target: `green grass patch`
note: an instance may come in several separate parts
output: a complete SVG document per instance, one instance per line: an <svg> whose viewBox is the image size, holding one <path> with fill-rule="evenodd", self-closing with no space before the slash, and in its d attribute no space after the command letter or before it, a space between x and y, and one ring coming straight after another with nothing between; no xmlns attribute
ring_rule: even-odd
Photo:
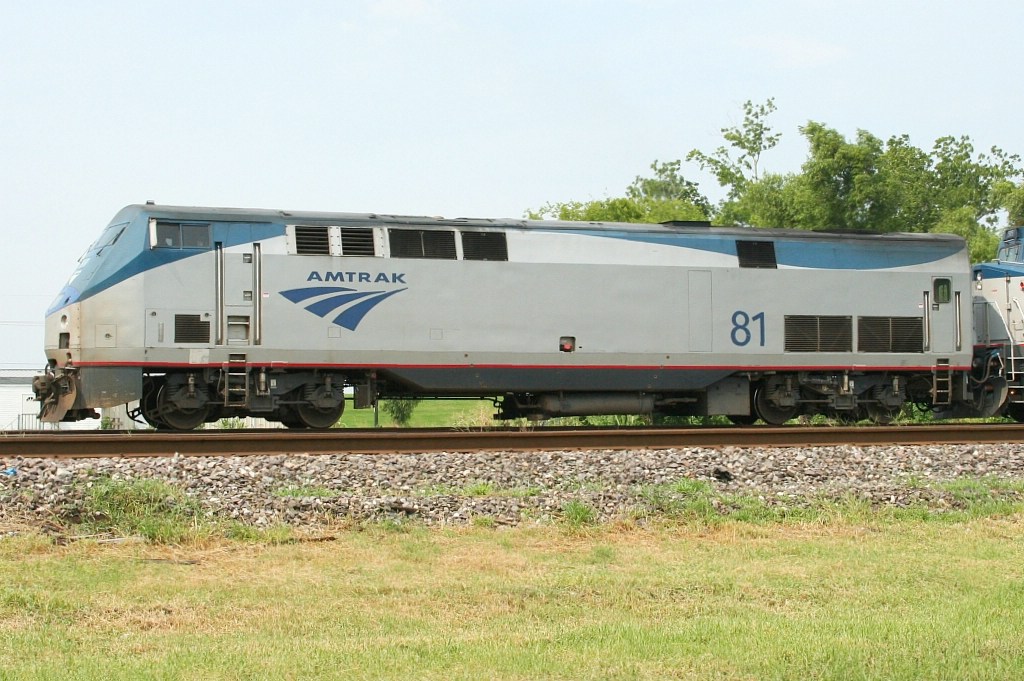
<svg viewBox="0 0 1024 681"><path fill-rule="evenodd" d="M95 482L88 489L82 508L84 525L93 532L109 532L120 535L136 535L157 543L179 543L207 538L214 533L212 526L203 516L199 503L185 494L183 490L160 480L146 479L126 481L102 479Z"/></svg>
<svg viewBox="0 0 1024 681"><path fill-rule="evenodd" d="M491 417L495 411L490 401L474 400L432 400L424 399L417 403L410 416L408 427L418 428L439 427L473 428L499 425L503 422L493 421ZM354 409L352 401L348 400L345 411L340 422L340 427L355 428L374 428L374 409ZM381 427L396 427L397 423L381 408L378 423Z"/></svg>
<svg viewBox="0 0 1024 681"><path fill-rule="evenodd" d="M200 543L223 537L242 541L275 544L293 540L294 530L286 525L276 525L260 529L240 522L214 519L204 513L198 501L188 496L181 488L156 479L116 480L105 478L93 483L88 489L81 507L75 514L79 531L88 534L110 534L120 537L138 536L154 544L179 544Z"/></svg>
<svg viewBox="0 0 1024 681"><path fill-rule="evenodd" d="M587 503L577 500L572 500L567 502L562 506L561 513L561 521L566 527L576 530L596 525L598 521L598 514L597 510Z"/></svg>
<svg viewBox="0 0 1024 681"><path fill-rule="evenodd" d="M582 534L559 528L430 530L423 528L340 532L332 542L253 546L227 542L188 547L81 543L60 547L29 536L0 538L0 627L5 643L3 678L102 679L173 678L575 679L756 678L791 679L1003 679L1024 677L1024 517L946 524L905 521L833 524L799 523L764 526L732 522L704 528L593 528Z"/></svg>
<svg viewBox="0 0 1024 681"><path fill-rule="evenodd" d="M716 491L709 483L699 480L683 479L667 484L645 486L639 489L640 504L634 511L635 518L642 519L712 526L727 522L743 522L757 524L808 522L820 523L921 521L944 522L962 522L973 519L1003 517L1024 513L1024 481L990 477L961 479L934 484L918 480L907 486L912 489L930 490L950 498L951 504L920 501L903 506L874 504L868 499L854 495L787 499L768 499L752 494L735 494Z"/></svg>

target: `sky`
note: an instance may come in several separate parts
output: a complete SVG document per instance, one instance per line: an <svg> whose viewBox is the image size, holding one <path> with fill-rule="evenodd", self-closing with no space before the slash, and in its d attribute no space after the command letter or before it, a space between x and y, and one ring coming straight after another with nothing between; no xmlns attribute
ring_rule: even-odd
<svg viewBox="0 0 1024 681"><path fill-rule="evenodd" d="M142 0L0 1L0 207L5 220L0 277L0 369L43 367L43 314L89 244L122 206L149 200L167 204L477 217L518 217L549 202L616 197L655 160L683 159L692 148L710 152L722 144L721 129L742 123L743 102L776 101L768 123L783 140L760 160L762 171L797 172L808 151L798 127L816 120L852 139L860 129L883 139L904 134L924 150L942 135L969 136L979 151L995 146L1023 155L1024 90L1019 82L1024 4L1018 0L708 1L686 0L179 0L161 2ZM686 162L681 171L715 201L723 195L715 180Z"/></svg>

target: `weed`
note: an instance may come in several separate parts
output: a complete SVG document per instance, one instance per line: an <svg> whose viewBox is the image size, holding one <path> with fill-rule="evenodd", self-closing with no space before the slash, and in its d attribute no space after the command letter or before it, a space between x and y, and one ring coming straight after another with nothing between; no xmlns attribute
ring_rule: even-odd
<svg viewBox="0 0 1024 681"><path fill-rule="evenodd" d="M471 518L470 522L473 527L488 529L492 529L496 527L497 523L496 519L490 515L476 515Z"/></svg>
<svg viewBox="0 0 1024 681"><path fill-rule="evenodd" d="M584 502L576 500L572 500L563 504L562 511L562 522L571 529L578 529L596 524L598 519L597 511L590 505Z"/></svg>
<svg viewBox="0 0 1024 681"><path fill-rule="evenodd" d="M159 480L149 479L122 481L103 479L90 486L82 507L87 525L97 532L111 532L121 535L138 535L156 543L179 543L209 536L213 530L212 525L203 519L199 503L185 494L181 489Z"/></svg>

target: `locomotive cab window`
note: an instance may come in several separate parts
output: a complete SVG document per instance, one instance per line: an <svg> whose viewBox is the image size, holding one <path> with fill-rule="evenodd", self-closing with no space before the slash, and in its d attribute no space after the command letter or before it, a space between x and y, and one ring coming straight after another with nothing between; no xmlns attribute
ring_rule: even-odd
<svg viewBox="0 0 1024 681"><path fill-rule="evenodd" d="M952 298L951 287L951 280L947 278L936 278L933 283L933 302L936 304L945 304L950 302Z"/></svg>
<svg viewBox="0 0 1024 681"><path fill-rule="evenodd" d="M153 220L151 224L151 247L156 248L185 249L209 249L211 245L211 226L207 223L184 223Z"/></svg>

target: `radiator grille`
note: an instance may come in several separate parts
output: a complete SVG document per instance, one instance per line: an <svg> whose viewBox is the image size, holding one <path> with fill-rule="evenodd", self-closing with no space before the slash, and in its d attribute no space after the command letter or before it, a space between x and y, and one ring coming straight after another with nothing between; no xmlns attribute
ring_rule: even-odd
<svg viewBox="0 0 1024 681"><path fill-rule="evenodd" d="M389 233L389 240L392 257L411 258L456 259L455 236L454 231L416 230L401 230L391 229Z"/></svg>
<svg viewBox="0 0 1024 681"><path fill-rule="evenodd" d="M200 315L175 315L174 338L176 343L197 343L210 344L210 322L201 320Z"/></svg>
<svg viewBox="0 0 1024 681"><path fill-rule="evenodd" d="M462 232L463 256L467 260L508 261L507 244L505 234L500 232Z"/></svg>
<svg viewBox="0 0 1024 681"><path fill-rule="evenodd" d="M923 353L923 320L919 317L858 317L858 352L903 353Z"/></svg>
<svg viewBox="0 0 1024 681"><path fill-rule="evenodd" d="M829 316L794 315L785 317L785 352L852 352L852 316Z"/></svg>

